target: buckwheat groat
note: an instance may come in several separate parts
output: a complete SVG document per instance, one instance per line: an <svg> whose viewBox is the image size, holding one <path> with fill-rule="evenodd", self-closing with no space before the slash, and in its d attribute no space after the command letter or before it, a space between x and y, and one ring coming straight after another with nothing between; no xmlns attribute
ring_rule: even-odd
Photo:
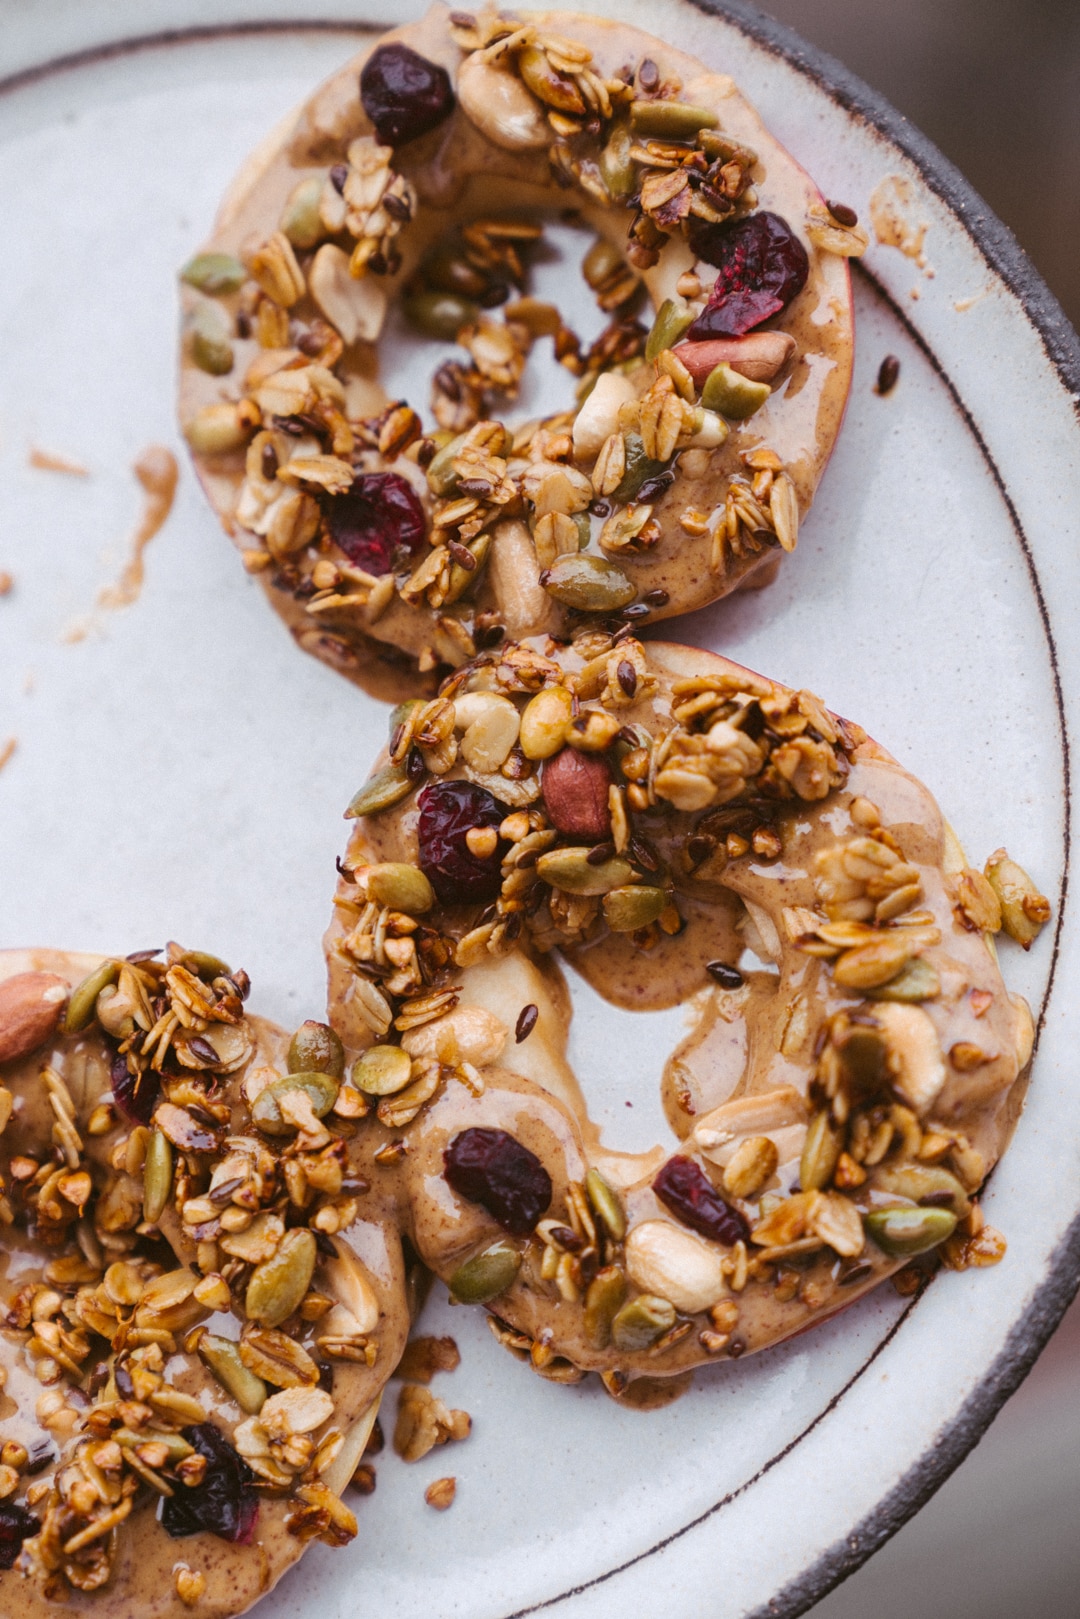
<svg viewBox="0 0 1080 1619"><path fill-rule="evenodd" d="M0 1387L4 1404L0 1467L0 1612L41 1619L60 1611L119 1619L219 1619L241 1613L271 1587L315 1537L342 1545L357 1532L353 1513L341 1498L370 1434L383 1385L400 1357L408 1325L407 1290L398 1229L361 1204L365 1187L349 1168L349 1137L361 1098L341 1084L341 1047L325 1024L304 1024L292 1038L244 1010L247 977L211 957L174 947L118 959L36 951L0 953L0 1244L5 1262L0 1324Z"/></svg>
<svg viewBox="0 0 1080 1619"><path fill-rule="evenodd" d="M852 308L847 260L867 244L850 208L826 204L805 172L775 141L729 77L620 22L566 13L473 16L435 6L423 21L395 30L342 69L245 166L223 205L209 246L185 267L180 415L209 499L300 644L370 688L397 698L404 678L466 660L501 639L572 627L585 615L654 620L697 608L747 583L765 583L796 537L841 423L852 367ZM611 319L591 346L574 335L575 314L528 296L528 266L553 211L582 225L584 290ZM419 332L460 349L432 348L433 406L389 397L378 381L380 337L398 308ZM549 339L577 386L562 414L507 427L532 345Z"/></svg>
<svg viewBox="0 0 1080 1619"><path fill-rule="evenodd" d="M863 732L819 702L708 653L592 632L568 646L539 638L488 653L455 673L432 702L409 701L393 713L389 747L347 811L354 819L327 939L331 1020L352 1059L352 1084L372 1101L352 1151L421 1254L461 1301L487 1304L497 1336L544 1375L568 1381L597 1370L611 1391L770 1345L835 1311L922 1253L955 1267L996 1262L1005 1242L982 1223L977 1192L1008 1139L1033 1038L1027 1005L1004 989L991 938L1003 926L1027 944L1050 908L1019 867L998 850L983 874L969 867L930 793ZM564 1053L571 1008L553 953L558 952L618 1006L693 1004L697 1025L667 1063L663 1097L678 1146L629 1156L602 1142ZM743 969L746 947L762 965Z"/></svg>

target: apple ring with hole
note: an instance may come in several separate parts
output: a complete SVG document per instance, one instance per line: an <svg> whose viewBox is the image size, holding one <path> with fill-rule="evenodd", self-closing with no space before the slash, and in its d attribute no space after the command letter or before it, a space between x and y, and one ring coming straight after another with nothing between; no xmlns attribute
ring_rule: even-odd
<svg viewBox="0 0 1080 1619"><path fill-rule="evenodd" d="M247 977L209 956L174 947L120 959L41 950L0 953L0 1238L4 1267L0 1355L0 1611L41 1619L58 1611L103 1619L176 1619L193 1611L217 1619L242 1613L274 1584L315 1538L344 1545L357 1531L343 1495L371 1433L383 1385L400 1357L408 1329L408 1287L397 1229L358 1205L365 1189L348 1168L347 1138L352 1128L337 1039L325 1024L304 1024L292 1038L244 1009Z"/></svg>
<svg viewBox="0 0 1080 1619"><path fill-rule="evenodd" d="M585 616L653 621L701 607L743 585L765 583L796 537L840 428L850 382L854 335L848 259L867 244L850 208L826 204L805 171L775 140L729 77L622 22L570 13L471 17L436 5L422 21L392 31L345 66L255 151L225 199L208 246L184 267L180 417L208 498L299 643L382 696L401 697L403 680L461 663L500 639L565 629ZM582 263L585 285L565 310L528 292L529 261L545 255L545 227L569 219L592 239ZM429 341L433 417L424 425L425 400L396 398L377 382L381 342L401 343L402 316ZM549 338L568 375L559 413L508 426L531 348ZM603 328L589 341L574 334L583 321Z"/></svg>
<svg viewBox="0 0 1080 1619"><path fill-rule="evenodd" d="M1050 906L1002 850L982 873L968 867L931 794L857 726L832 715L821 702L703 651L592 632L568 647L539 639L491 652L453 674L436 700L407 702L393 715L388 749L347 812L354 818L328 934L329 1016L353 1062L352 1082L373 1104L352 1148L364 1175L384 1190L421 1257L461 1301L486 1303L499 1338L546 1376L571 1381L596 1370L612 1391L769 1346L834 1312L922 1253L955 1267L998 1259L1004 1240L983 1225L976 1195L1014 1125L1034 1036L1029 1011L1003 984L992 937L1003 925L1028 944ZM565 1054L571 1006L556 954L619 1007L691 1004L694 1028L668 1061L663 1095L677 1145L621 1154L588 1117L589 1075L572 1073Z"/></svg>

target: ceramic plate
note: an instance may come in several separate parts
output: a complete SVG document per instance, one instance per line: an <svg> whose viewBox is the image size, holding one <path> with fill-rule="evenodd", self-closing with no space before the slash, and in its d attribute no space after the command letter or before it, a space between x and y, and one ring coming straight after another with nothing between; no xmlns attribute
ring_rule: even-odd
<svg viewBox="0 0 1080 1619"><path fill-rule="evenodd" d="M1067 992L1079 948L1066 902L1069 742L1080 686L1080 442L1076 340L1013 242L947 165L864 87L755 15L676 0L619 0L623 13L733 73L827 193L867 214L871 193L891 176L897 212L921 256L875 242L856 278L858 357L848 421L797 550L774 588L682 621L682 636L815 691L862 723L935 789L977 865L1003 842L1055 898L1055 921L1028 956L1003 945L1006 976L1039 1010L1041 1035L1027 1110L985 1202L1010 1247L999 1269L942 1276L916 1304L883 1290L816 1333L748 1362L715 1367L677 1404L646 1417L615 1406L592 1384L567 1390L538 1381L495 1346L479 1315L432 1300L424 1325L458 1338L464 1362L436 1391L475 1418L469 1443L408 1468L387 1454L349 1550L314 1549L260 1609L261 1616L506 1619L548 1609L578 1618L799 1613L892 1532L958 1463L1029 1366L1077 1285L1080 1109L1072 1074L1080 1017ZM385 710L296 652L219 532L184 461L173 421L175 270L207 233L219 194L241 158L287 109L358 46L373 0L324 0L319 21L289 22L289 0L0 0L6 82L0 86L0 184L6 228L0 294L0 563L17 581L0 606L0 737L19 741L0 779L0 943L124 951L176 936L248 967L258 1009L291 1025L321 1006L320 946L346 803L385 732ZM660 1128L658 1073L681 1019L617 1013L579 992L572 1053L613 1145L647 1146ZM136 605L109 611L96 598L123 569L142 500L130 464L150 442L173 446L183 469L173 516L146 552L146 582ZM454 1509L438 1516L422 1504L425 1484L451 1470L460 1482ZM29 465L32 447L84 463L85 479ZM898 387L879 398L873 381L886 353L902 362Z"/></svg>

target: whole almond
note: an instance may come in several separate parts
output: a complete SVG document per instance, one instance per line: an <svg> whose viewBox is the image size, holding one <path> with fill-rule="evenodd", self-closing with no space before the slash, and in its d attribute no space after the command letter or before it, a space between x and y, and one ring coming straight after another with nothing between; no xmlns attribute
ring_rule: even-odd
<svg viewBox="0 0 1080 1619"><path fill-rule="evenodd" d="M795 342L788 334L777 332L761 332L735 338L709 339L679 343L673 351L699 387L719 364L726 363L735 371L753 381L772 381L795 351Z"/></svg>
<svg viewBox="0 0 1080 1619"><path fill-rule="evenodd" d="M42 1045L54 1031L69 995L69 985L61 978L49 973L31 972L17 975L0 982L0 1064L16 1061L29 1055Z"/></svg>
<svg viewBox="0 0 1080 1619"><path fill-rule="evenodd" d="M565 835L599 843L610 836L609 790L612 779L608 762L598 754L584 753L567 747L545 762L542 775L542 794L549 818L556 829Z"/></svg>

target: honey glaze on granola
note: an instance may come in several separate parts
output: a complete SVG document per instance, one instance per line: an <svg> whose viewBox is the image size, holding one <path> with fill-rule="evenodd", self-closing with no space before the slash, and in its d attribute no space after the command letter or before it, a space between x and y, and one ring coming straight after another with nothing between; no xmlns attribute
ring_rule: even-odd
<svg viewBox="0 0 1080 1619"><path fill-rule="evenodd" d="M995 1263L1005 1241L984 1225L976 1197L1014 1125L1033 1036L1026 1003L1005 991L991 940L1001 927L1026 944L1050 907L1019 867L998 850L983 873L969 867L930 793L857 726L831 715L820 702L704 652L592 631L570 646L541 638L489 654L450 678L437 699L404 703L391 718L389 748L348 810L357 822L344 857L327 947L331 1019L353 1061L351 1083L369 1102L353 1148L374 1191L394 1207L418 1252L460 1301L486 1304L497 1338L544 1376L569 1383L594 1370L617 1396L636 1378L676 1376L712 1359L760 1350L829 1315L916 1258L923 1268ZM569 1010L554 958L566 959L614 1003L635 1010L649 975L672 981L653 1004L695 1003L695 1026L667 1063L663 1098L678 1144L629 1155L603 1139L587 1113L588 1075L575 1076L565 1060Z"/></svg>
<svg viewBox="0 0 1080 1619"><path fill-rule="evenodd" d="M472 18L435 6L424 20L388 34L319 89L286 132L248 162L223 205L209 249L186 266L180 413L207 495L299 643L380 695L400 696L404 679L463 664L484 646L614 613L652 621L701 606L749 582L764 582L796 537L842 420L850 378L853 324L847 258L863 250L866 232L831 213L807 175L771 137L730 79L625 24L567 13L539 14L524 25L489 11ZM548 216L567 212L596 235L583 274L610 324L585 348L559 310L528 295L528 266ZM421 401L397 401L378 384L378 342L392 303L430 337L459 343L459 355L433 364L432 426L424 426ZM549 338L568 373L568 410L518 427L505 426L533 343ZM396 75L423 82L414 118L394 102Z"/></svg>
<svg viewBox="0 0 1080 1619"><path fill-rule="evenodd" d="M331 1074L339 1049L325 1025L305 1025L292 1040L243 1009L247 978L213 957L172 947L123 959L9 950L0 963L0 1607L42 1618L57 1608L126 1618L173 1619L194 1610L210 1619L241 1613L267 1591L315 1537L343 1545L356 1533L355 1517L341 1497L368 1439L383 1385L401 1354L408 1326L408 1291L398 1230L360 1202L365 1187L348 1170L346 1104L330 1109L341 1083ZM290 1072L299 1110L291 1128L266 1093Z"/></svg>

